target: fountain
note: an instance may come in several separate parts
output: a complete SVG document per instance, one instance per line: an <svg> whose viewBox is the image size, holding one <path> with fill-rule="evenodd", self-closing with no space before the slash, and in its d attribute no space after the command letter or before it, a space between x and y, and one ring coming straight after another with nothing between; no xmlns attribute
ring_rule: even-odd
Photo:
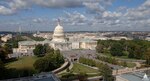
<svg viewBox="0 0 150 81"><path fill-rule="evenodd" d="M144 75L142 80L145 81L149 81L149 79L146 74L145 72L145 75Z"/></svg>

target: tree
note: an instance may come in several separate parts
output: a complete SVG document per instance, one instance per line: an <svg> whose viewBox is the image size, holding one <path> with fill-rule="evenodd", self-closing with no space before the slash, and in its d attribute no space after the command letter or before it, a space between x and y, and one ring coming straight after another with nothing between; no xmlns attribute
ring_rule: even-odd
<svg viewBox="0 0 150 81"><path fill-rule="evenodd" d="M102 53L100 52L107 53L111 53L112 56L128 56L128 58L144 59L144 53L148 50L146 49L150 48L150 43L149 41L141 40L117 40L119 41L111 40L99 40L97 44L96 51Z"/></svg>
<svg viewBox="0 0 150 81"><path fill-rule="evenodd" d="M120 62L123 67L127 67L128 66L126 61L122 61L124 62Z"/></svg>
<svg viewBox="0 0 150 81"><path fill-rule="evenodd" d="M4 73L5 75L5 68L3 63L0 59L0 80L5 78Z"/></svg>
<svg viewBox="0 0 150 81"><path fill-rule="evenodd" d="M136 45L135 48L134 52L136 60L137 59L141 59L143 54L143 53L142 49L140 45Z"/></svg>
<svg viewBox="0 0 150 81"><path fill-rule="evenodd" d="M60 64L64 63L64 57L61 55L60 50L56 50L55 54L56 56L57 63Z"/></svg>
<svg viewBox="0 0 150 81"><path fill-rule="evenodd" d="M0 48L0 59L3 63L4 62L6 61L6 57L7 57L6 53L3 48Z"/></svg>
<svg viewBox="0 0 150 81"><path fill-rule="evenodd" d="M115 81L115 79L113 75L112 74L112 70L109 66L105 64L100 64L102 65L98 66L100 72L103 77L104 81Z"/></svg>
<svg viewBox="0 0 150 81"><path fill-rule="evenodd" d="M96 47L96 51L99 53L103 53L104 51L104 46L102 44L98 44Z"/></svg>
<svg viewBox="0 0 150 81"><path fill-rule="evenodd" d="M134 58L138 59L142 58L143 54L143 52L144 52L142 47L140 46L142 45L138 45L138 43L133 42L129 44L131 45L128 46L128 50L129 54L128 57L130 58Z"/></svg>
<svg viewBox="0 0 150 81"><path fill-rule="evenodd" d="M110 51L111 55L116 56L123 56L123 45L122 45L119 43L114 43L111 48Z"/></svg>
<svg viewBox="0 0 150 81"><path fill-rule="evenodd" d="M64 62L64 59L62 55L59 53L53 52L55 53L48 53L44 58L48 59L49 63L50 61L51 63L55 69L56 68L57 68L61 66L61 64L65 63ZM52 69L53 69L53 68L52 67Z"/></svg>
<svg viewBox="0 0 150 81"><path fill-rule="evenodd" d="M44 72L49 71L50 67L49 68L50 63L49 63L48 59L40 58L42 59L39 59L36 61L35 62L33 65L35 69L39 72Z"/></svg>
<svg viewBox="0 0 150 81"><path fill-rule="evenodd" d="M46 53L54 53L54 49L49 46L46 44L43 46L46 47Z"/></svg>
<svg viewBox="0 0 150 81"><path fill-rule="evenodd" d="M123 55L128 56L129 54L129 52L127 51L123 51Z"/></svg>
<svg viewBox="0 0 150 81"><path fill-rule="evenodd" d="M4 46L5 52L8 54L12 53L12 46L10 44L6 43Z"/></svg>
<svg viewBox="0 0 150 81"><path fill-rule="evenodd" d="M135 57L134 52L132 45L130 45L130 47L128 49L129 55L128 53L128 58L134 58Z"/></svg>
<svg viewBox="0 0 150 81"><path fill-rule="evenodd" d="M40 44L36 46L34 50L33 49L34 55L35 55L39 57L39 56L43 56L45 54L45 50L46 50L44 46L41 44Z"/></svg>
<svg viewBox="0 0 150 81"><path fill-rule="evenodd" d="M150 48L148 48L144 56L145 61L146 59L146 64L150 65Z"/></svg>
<svg viewBox="0 0 150 81"><path fill-rule="evenodd" d="M33 51L35 55L39 57L39 56L43 56L47 54L48 53L54 53L54 49L49 46L50 45L45 44L45 45L40 44L38 45L37 45Z"/></svg>
<svg viewBox="0 0 150 81"><path fill-rule="evenodd" d="M51 71L59 67L64 63L64 59L62 55L57 53L52 52L54 53L50 52L52 53L47 53L46 56L45 56L42 58L35 61L34 65L33 65L35 69L39 72L46 72Z"/></svg>
<svg viewBox="0 0 150 81"><path fill-rule="evenodd" d="M80 57L79 60L79 62L90 66L96 66L96 62L92 59L84 58L85 57Z"/></svg>

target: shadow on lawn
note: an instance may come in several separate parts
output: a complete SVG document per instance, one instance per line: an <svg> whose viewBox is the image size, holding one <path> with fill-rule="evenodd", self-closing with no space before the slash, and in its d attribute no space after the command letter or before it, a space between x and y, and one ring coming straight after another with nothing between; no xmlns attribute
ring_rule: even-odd
<svg viewBox="0 0 150 81"><path fill-rule="evenodd" d="M35 70L27 68L21 69L17 69L11 68L13 69L5 69L3 72L3 74L0 78L0 80L13 78L17 78L24 77L31 76L36 73L37 73Z"/></svg>

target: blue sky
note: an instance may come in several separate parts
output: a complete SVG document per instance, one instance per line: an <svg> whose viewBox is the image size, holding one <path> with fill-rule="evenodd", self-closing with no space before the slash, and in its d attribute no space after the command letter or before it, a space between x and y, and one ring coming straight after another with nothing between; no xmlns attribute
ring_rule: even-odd
<svg viewBox="0 0 150 81"><path fill-rule="evenodd" d="M0 3L0 31L17 31L19 27L21 27L23 31L37 30L42 31L53 31L54 27L55 27L57 22L58 17L61 21L61 23L66 31L149 31L150 29L150 0L1 0Z"/></svg>
<svg viewBox="0 0 150 81"><path fill-rule="evenodd" d="M111 11L115 11L118 7L122 7L122 6L130 8L136 8L137 7L146 1L147 0L115 0L112 4L112 8L111 6L109 10Z"/></svg>

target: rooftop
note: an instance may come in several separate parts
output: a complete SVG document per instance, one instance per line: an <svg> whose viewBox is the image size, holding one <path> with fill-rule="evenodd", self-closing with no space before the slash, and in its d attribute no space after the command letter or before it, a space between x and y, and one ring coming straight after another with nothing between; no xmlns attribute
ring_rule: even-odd
<svg viewBox="0 0 150 81"><path fill-rule="evenodd" d="M145 73L147 73L148 76L148 79L149 79L148 81L150 81L150 76L149 75L150 75L150 73L147 73L147 72L134 72L134 73L123 74L119 76L129 81L145 81L143 80L143 77L145 75ZM146 81L147 81L147 80Z"/></svg>

